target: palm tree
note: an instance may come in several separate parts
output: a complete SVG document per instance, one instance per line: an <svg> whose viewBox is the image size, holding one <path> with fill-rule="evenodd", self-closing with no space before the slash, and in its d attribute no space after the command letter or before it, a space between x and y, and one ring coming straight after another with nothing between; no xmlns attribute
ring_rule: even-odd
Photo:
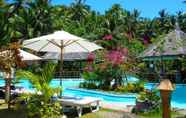
<svg viewBox="0 0 186 118"><path fill-rule="evenodd" d="M186 14L180 11L181 12L177 12L176 17L178 23L181 29L185 32L186 32L186 26L184 25L186 22L185 17L186 19Z"/></svg>
<svg viewBox="0 0 186 118"><path fill-rule="evenodd" d="M121 25L124 14L125 11L123 11L125 10L120 7L122 6L118 4L114 4L109 10L105 12L105 20L103 22L105 23L104 28L105 26L108 30L108 33L114 32L115 29Z"/></svg>
<svg viewBox="0 0 186 118"><path fill-rule="evenodd" d="M35 0L37 1L33 1L29 3L28 2L29 7L27 12L27 16L28 14L32 20L32 22L27 22L28 25L28 23L32 25L33 36L35 37L47 34L53 32L54 30L52 26L52 20L50 16L51 16L51 7L49 1L41 0Z"/></svg>
<svg viewBox="0 0 186 118"><path fill-rule="evenodd" d="M14 35L13 30L14 32L12 21L14 21L14 17L13 19L12 15L16 10L18 8L11 7L13 6L5 3L1 6L3 7L0 7L0 28L1 26L0 33L0 47L4 46L8 46L9 43L12 42Z"/></svg>
<svg viewBox="0 0 186 118"><path fill-rule="evenodd" d="M20 70L16 72L16 75L18 79L27 79L31 82L33 86L36 90L38 92L39 90L42 94L43 100L46 102L48 102L54 94L54 93L59 92L59 88L51 88L50 85L51 82L54 77L54 74L56 65L51 63L48 63L43 69L42 71L36 74L29 71Z"/></svg>
<svg viewBox="0 0 186 118"><path fill-rule="evenodd" d="M52 98L52 97L55 93L59 93L60 89L61 88L52 88L50 85L51 82L54 77L53 77L56 65L52 64L53 63L48 63L43 69L41 72L37 73L33 73L29 71L25 71L21 70L17 71L16 76L17 74L17 79L27 79L30 81L38 94L32 94L31 96L27 96L28 101L27 106L28 116L31 117L40 117L45 118L50 117L61 118L61 108L57 101L53 101ZM38 93L39 91L41 94Z"/></svg>
<svg viewBox="0 0 186 118"><path fill-rule="evenodd" d="M69 11L70 9L69 14L70 15L72 20L79 21L83 20L86 16L90 10L90 7L87 5L85 5L85 0L75 0L75 2L71 4Z"/></svg>
<svg viewBox="0 0 186 118"><path fill-rule="evenodd" d="M124 35L130 40L135 39L137 34L136 33L138 26L138 22L140 14L138 10L134 9L134 11L132 12L127 12L127 14L124 21L124 26L125 24L124 31Z"/></svg>
<svg viewBox="0 0 186 118"><path fill-rule="evenodd" d="M172 30L174 28L174 24L170 24L173 23L171 21L173 17L172 17L167 13L165 9L164 9L159 12L159 16L160 17L156 18L157 28L159 29L159 33L161 34L165 34L169 32L171 28Z"/></svg>
<svg viewBox="0 0 186 118"><path fill-rule="evenodd" d="M0 49L1 54L0 57L0 70L3 72L5 72L6 76L4 77L5 81L5 102L8 103L8 109L10 106L9 107L10 100L10 94L11 96L10 91L11 93L10 88L10 87L12 79L11 74L12 76L12 69L17 67L21 67L23 64L21 60L19 49L20 47L18 43L11 43L11 44L4 46L3 45Z"/></svg>
<svg viewBox="0 0 186 118"><path fill-rule="evenodd" d="M5 1L4 0L0 0L0 8L3 7L4 7L5 3Z"/></svg>
<svg viewBox="0 0 186 118"><path fill-rule="evenodd" d="M13 27L16 32L16 33L13 34L17 34L16 37L18 39L26 39L35 37L50 33L54 31L53 25L52 24L52 20L50 16L51 16L51 7L49 2L40 0L32 1L16 0L15 2L11 3L11 7L12 5L14 9L11 15L13 19L12 22Z"/></svg>

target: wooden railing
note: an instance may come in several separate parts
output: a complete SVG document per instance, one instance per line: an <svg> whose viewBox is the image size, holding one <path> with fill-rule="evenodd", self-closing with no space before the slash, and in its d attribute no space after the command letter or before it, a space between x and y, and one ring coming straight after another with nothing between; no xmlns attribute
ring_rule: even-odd
<svg viewBox="0 0 186 118"><path fill-rule="evenodd" d="M81 71L63 71L61 74L61 76L59 72L56 72L55 74L55 78L80 78L81 76Z"/></svg>

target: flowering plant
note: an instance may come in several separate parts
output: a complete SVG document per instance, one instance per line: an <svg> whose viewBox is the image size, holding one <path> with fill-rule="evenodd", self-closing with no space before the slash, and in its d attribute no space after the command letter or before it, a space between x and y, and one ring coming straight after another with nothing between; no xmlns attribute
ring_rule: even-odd
<svg viewBox="0 0 186 118"><path fill-rule="evenodd" d="M87 61L87 66L86 64L85 70L83 74L83 76L87 81L92 82L98 81L98 88L105 89L114 88L121 85L122 83L122 74L123 72L121 68L121 65L125 63L124 62L126 59L127 53L128 55L128 50L125 48L121 48L121 47L116 49L108 51L106 50L99 52L98 55L101 59L102 61L101 63L95 64L93 60L92 61L92 56L95 60L95 55L93 56L93 54L89 54ZM111 85L112 81L114 81L114 84ZM91 56L91 60L90 58Z"/></svg>
<svg viewBox="0 0 186 118"><path fill-rule="evenodd" d="M105 40L112 40L113 38L114 37L110 34L108 35L106 35L102 38Z"/></svg>
<svg viewBox="0 0 186 118"><path fill-rule="evenodd" d="M99 51L96 56L97 56L97 59L101 60L101 63L95 63L95 55L91 53L88 56L87 60L87 64L84 71L83 76L86 80L87 81L92 84L93 83L96 81L98 87L97 88L109 90L107 89L114 89L122 85L123 83L123 78L122 80L123 75L126 75L125 71L133 71L133 59L131 59L129 53L128 48L122 46L118 43L117 36L113 36L112 34L108 34L102 37L101 43L105 50Z"/></svg>

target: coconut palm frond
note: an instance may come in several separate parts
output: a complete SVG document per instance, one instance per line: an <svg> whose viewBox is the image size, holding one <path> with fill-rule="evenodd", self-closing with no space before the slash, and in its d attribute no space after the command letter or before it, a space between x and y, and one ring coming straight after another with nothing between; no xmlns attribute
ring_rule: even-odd
<svg viewBox="0 0 186 118"><path fill-rule="evenodd" d="M41 78L44 80L41 80L49 84L50 83L54 76L53 76L55 69L56 65L52 63L48 63L44 68L41 74Z"/></svg>
<svg viewBox="0 0 186 118"><path fill-rule="evenodd" d="M22 70L18 70L16 73L16 79L19 79L17 80L21 79L25 79L29 80L36 89L41 90L41 85L39 84L40 82L39 81L41 77L32 73L32 72Z"/></svg>

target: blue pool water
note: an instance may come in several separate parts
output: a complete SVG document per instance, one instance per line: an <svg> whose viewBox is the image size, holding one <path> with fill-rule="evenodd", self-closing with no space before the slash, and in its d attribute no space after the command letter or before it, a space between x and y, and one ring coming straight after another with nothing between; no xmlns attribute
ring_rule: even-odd
<svg viewBox="0 0 186 118"><path fill-rule="evenodd" d="M135 95L118 95L108 94L101 92L93 91L89 91L78 89L72 89L72 87L78 87L79 83L83 81L83 80L78 79L76 80L63 80L63 95L72 96L81 96L79 97L88 96L95 97L103 99L103 101L110 102L119 102L130 105L134 105L135 103ZM171 104L173 107L182 108L186 108L186 85L182 84L177 84L176 87L175 91L173 91L172 95L172 99ZM28 80L20 80L20 82L15 85L17 86L21 86L27 89L31 90L33 89L31 84L30 84ZM52 79L51 86L54 87L59 86L60 81L58 79L54 79L53 81ZM154 88L158 85L157 84L147 83L149 84L145 84L145 88L150 89ZM0 78L0 86L4 86L4 80L1 80Z"/></svg>
<svg viewBox="0 0 186 118"><path fill-rule="evenodd" d="M89 90L76 89L72 88L68 88L64 91L64 95L74 96L75 95L82 97L87 96L100 98L104 101L109 102L117 102L124 103L128 105L135 105L136 96L134 95L128 94L130 95L120 95L110 94L102 92L95 91Z"/></svg>
<svg viewBox="0 0 186 118"><path fill-rule="evenodd" d="M172 92L171 103L171 104L173 107L182 108L186 108L186 84L176 84L175 90ZM145 85L145 88L148 89L152 89L156 87L157 87L158 84L150 83L149 83Z"/></svg>

